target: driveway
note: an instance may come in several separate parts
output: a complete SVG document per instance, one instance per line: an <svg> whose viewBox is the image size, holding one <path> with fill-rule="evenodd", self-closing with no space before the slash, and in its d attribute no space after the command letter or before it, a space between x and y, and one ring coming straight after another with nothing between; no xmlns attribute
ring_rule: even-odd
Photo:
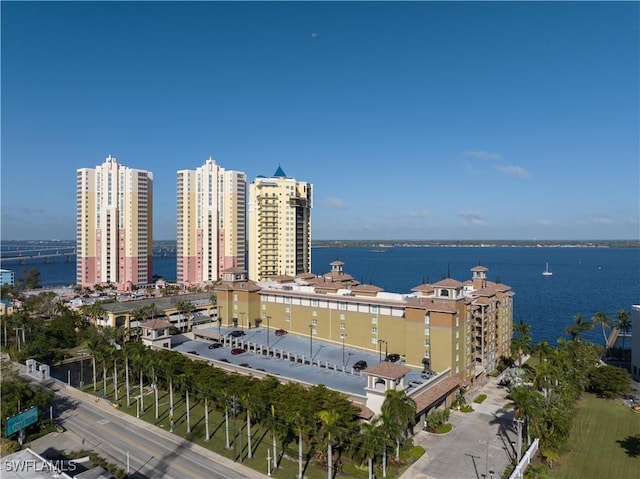
<svg viewBox="0 0 640 479"><path fill-rule="evenodd" d="M420 432L414 439L415 443L425 448L426 453L402 475L402 479L464 479L499 478L510 463L515 454L514 445L518 436L512 425L514 416L512 410L504 410L510 401L506 399L507 391L497 386L497 378L490 378L482 385L477 387L466 396L471 400L483 392L488 396L482 404L470 403L474 410L470 414L452 410L450 419L453 429L448 434L442 435Z"/></svg>

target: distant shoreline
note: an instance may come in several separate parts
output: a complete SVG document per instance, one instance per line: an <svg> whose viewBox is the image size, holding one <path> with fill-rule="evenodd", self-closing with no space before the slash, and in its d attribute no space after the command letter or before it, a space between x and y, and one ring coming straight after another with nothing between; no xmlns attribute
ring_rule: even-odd
<svg viewBox="0 0 640 479"><path fill-rule="evenodd" d="M600 248L604 247L617 248L640 248L640 240L410 240L406 239L394 240L385 239L367 240L347 240L334 239L330 240L312 240L312 247L322 248L326 247L341 248L370 247L382 252L387 248L400 247L559 247ZM76 240L55 240L3 240L0 242L6 244L19 243L46 243L75 244ZM153 240L155 246L166 246L175 245L176 240Z"/></svg>
<svg viewBox="0 0 640 479"><path fill-rule="evenodd" d="M572 247L595 248L602 247L625 248L640 248L640 240L542 240L538 241L534 240L314 240L311 247L367 247L376 248L409 247Z"/></svg>

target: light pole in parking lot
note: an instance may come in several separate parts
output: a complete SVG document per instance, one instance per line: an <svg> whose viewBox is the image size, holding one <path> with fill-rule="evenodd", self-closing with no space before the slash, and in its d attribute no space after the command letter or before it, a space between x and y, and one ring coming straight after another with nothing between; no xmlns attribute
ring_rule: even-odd
<svg viewBox="0 0 640 479"><path fill-rule="evenodd" d="M310 335L309 333L310 339L310 364L311 364L313 356L312 352L313 334L313 329L314 325L312 324L309 325Z"/></svg>
<svg viewBox="0 0 640 479"><path fill-rule="evenodd" d="M217 306L217 318L218 324L219 340L221 337L221 327L222 315L221 317L223 307L221 306Z"/></svg>
<svg viewBox="0 0 640 479"><path fill-rule="evenodd" d="M266 317L267 323L267 354L269 354L270 346L270 322L271 316L267 315Z"/></svg>
<svg viewBox="0 0 640 479"><path fill-rule="evenodd" d="M343 370L345 367L345 339L347 335L346 333L342 333L342 354L343 366Z"/></svg>
<svg viewBox="0 0 640 479"><path fill-rule="evenodd" d="M384 343L385 345L385 353L387 356L387 341L383 340L378 340L379 350L379 362L382 362L381 355L381 348L382 344L380 343Z"/></svg>

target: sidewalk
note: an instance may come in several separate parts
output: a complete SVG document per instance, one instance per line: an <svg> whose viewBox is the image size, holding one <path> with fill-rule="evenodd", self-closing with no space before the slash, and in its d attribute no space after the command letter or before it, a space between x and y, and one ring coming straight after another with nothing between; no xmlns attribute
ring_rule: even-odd
<svg viewBox="0 0 640 479"><path fill-rule="evenodd" d="M504 409L510 402L506 399L507 389L500 388L497 383L497 378L489 378L467 394L468 401L475 411L468 413L451 411L450 422L454 428L450 433L443 435L429 433L422 431L415 436L414 442L426 449L426 453L402 475L402 479L462 479L499 478L510 462L515 453L512 444L516 439L516 434L512 427L513 411ZM488 397L480 404L472 402L475 397L483 393Z"/></svg>
<svg viewBox="0 0 640 479"><path fill-rule="evenodd" d="M187 446L193 451L213 462L221 465L240 474L244 477L259 479L264 478L266 474L263 474L225 457L217 454L205 448L163 429L157 427L142 420L128 414L114 407L111 401L102 398L96 403L96 397L88 393L83 392L77 389L55 380L44 381L40 382L21 372L21 375L39 385L48 389L61 396L66 396L90 405L105 412L106 413L120 418L135 426L142 428L150 434L154 434L163 438L179 446ZM39 439L39 448L41 443L44 443L47 436Z"/></svg>

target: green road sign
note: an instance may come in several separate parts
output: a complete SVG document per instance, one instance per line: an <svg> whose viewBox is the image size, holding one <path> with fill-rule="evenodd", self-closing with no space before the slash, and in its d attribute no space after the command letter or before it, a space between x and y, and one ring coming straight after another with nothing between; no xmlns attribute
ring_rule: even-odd
<svg viewBox="0 0 640 479"><path fill-rule="evenodd" d="M33 407L6 420L6 435L9 436L28 426L37 422L38 420L38 406L33 406Z"/></svg>

